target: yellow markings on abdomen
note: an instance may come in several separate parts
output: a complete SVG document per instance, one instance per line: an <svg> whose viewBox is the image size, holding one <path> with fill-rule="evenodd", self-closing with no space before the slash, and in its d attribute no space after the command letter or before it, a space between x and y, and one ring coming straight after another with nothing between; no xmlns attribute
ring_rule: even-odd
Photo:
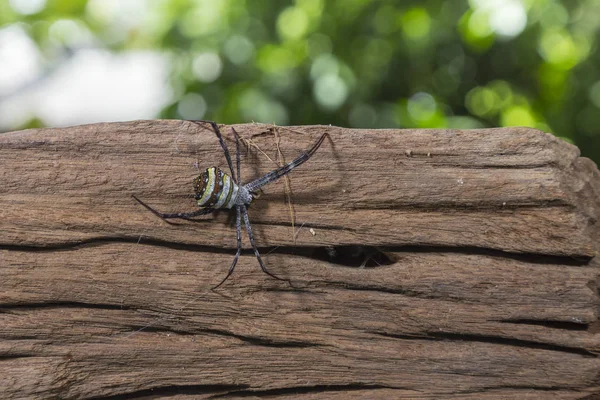
<svg viewBox="0 0 600 400"><path fill-rule="evenodd" d="M195 179L195 188L197 204L202 207L209 207L217 209L224 208L229 208L233 207L239 189L236 183L232 180L230 176L218 168L212 166Z"/></svg>

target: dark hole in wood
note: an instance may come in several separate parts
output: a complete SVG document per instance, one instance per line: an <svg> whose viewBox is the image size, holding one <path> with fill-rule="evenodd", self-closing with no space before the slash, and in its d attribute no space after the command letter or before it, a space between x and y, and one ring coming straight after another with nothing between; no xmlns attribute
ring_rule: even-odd
<svg viewBox="0 0 600 400"><path fill-rule="evenodd" d="M371 268L390 265L396 263L390 256L377 247L372 246L352 245L347 246L330 246L313 248L312 258L343 266L355 268Z"/></svg>

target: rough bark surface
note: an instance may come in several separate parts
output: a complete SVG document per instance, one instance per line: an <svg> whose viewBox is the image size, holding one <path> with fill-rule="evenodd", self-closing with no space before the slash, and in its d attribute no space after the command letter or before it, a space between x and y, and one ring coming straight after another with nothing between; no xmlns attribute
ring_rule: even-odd
<svg viewBox="0 0 600 400"><path fill-rule="evenodd" d="M258 124L235 125L237 132L275 159L277 128L282 152L288 162L326 132L330 135L315 155L289 175L296 228L294 235L283 181L268 185L249 211L259 248L270 271L292 281L293 287L262 274L244 235L245 250L232 277L218 290L210 290L224 277L235 253L235 231L227 212L168 224L137 204L132 193L163 212L195 210L191 181L198 171L194 165L227 167L213 131L186 121L139 121L4 133L0 139L0 398L63 399L163 398L176 399L262 396L310 399L407 398L422 399L591 399L600 396L599 250L600 174L592 161L580 157L578 149L550 135L527 128L476 130L356 130L325 126L280 127ZM242 174L244 183L276 167L254 147L242 147ZM221 126L230 150L234 150L230 127Z"/></svg>

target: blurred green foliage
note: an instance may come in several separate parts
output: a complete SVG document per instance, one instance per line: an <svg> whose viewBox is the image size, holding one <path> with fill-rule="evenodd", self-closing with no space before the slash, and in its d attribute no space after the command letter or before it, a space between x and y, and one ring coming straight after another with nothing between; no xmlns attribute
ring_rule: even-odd
<svg viewBox="0 0 600 400"><path fill-rule="evenodd" d="M73 38L56 28L56 21L69 20L92 35L97 45L118 53L141 48L167 53L172 66L173 103L161 112L163 118L208 118L224 123L256 121L284 124L329 124L352 127L463 128L522 125L539 128L576 143L586 155L600 162L600 69L598 0L502 0L443 1L299 0L293 1L251 0L47 0L39 11L23 15L13 9L17 0L0 0L0 25L23 22L45 56L50 58L58 45L73 46Z"/></svg>

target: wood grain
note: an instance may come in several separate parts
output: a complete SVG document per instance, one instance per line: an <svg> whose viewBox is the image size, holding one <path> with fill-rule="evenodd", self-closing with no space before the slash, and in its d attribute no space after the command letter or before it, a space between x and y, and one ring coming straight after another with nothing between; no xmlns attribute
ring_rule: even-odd
<svg viewBox="0 0 600 400"><path fill-rule="evenodd" d="M258 244L270 271L291 280L293 287L262 274L247 244L233 277L217 290L211 290L225 275L235 252L235 230L227 213L169 224L155 217L131 198L132 193L164 212L193 211L192 180L199 168L227 165L211 130L186 121L136 121L0 134L0 392L3 398L66 398L70 399L247 397L267 395L276 398L590 399L600 395L599 250L600 174L592 161L580 157L578 149L548 134L525 128L478 130L356 130L325 126L278 127L281 149L288 162L310 146L324 131L331 135L311 159L290 174L296 233L292 231L283 182L271 183L249 211ZM272 126L260 124L235 125L239 133L275 160L276 142ZM276 167L254 147L242 146L242 175L245 183ZM231 151L235 148L229 127L221 127Z"/></svg>

